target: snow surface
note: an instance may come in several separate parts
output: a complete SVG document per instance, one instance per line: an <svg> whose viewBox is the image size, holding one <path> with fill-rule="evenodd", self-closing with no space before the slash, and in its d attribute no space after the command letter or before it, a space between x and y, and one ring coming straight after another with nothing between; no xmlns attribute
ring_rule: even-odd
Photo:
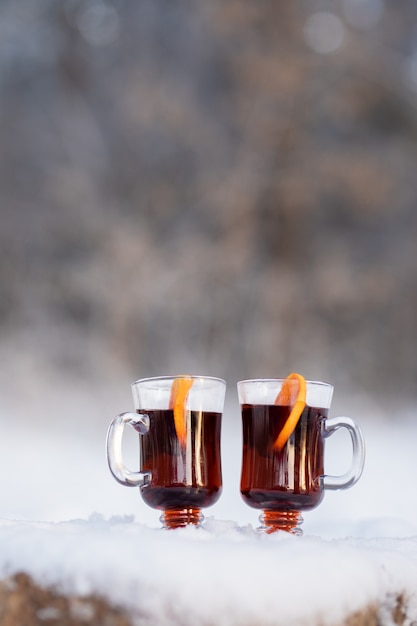
<svg viewBox="0 0 417 626"><path fill-rule="evenodd" d="M238 491L241 453L240 423L234 408L224 421L222 445L224 491L218 503L205 511L205 529L190 528L173 531L160 530L159 513L142 503L138 489L121 487L110 475L104 454L106 430L112 416L97 418L91 406L91 419L70 419L80 407L70 402L58 411L56 420L43 421L34 408L33 419L10 419L12 412L3 410L3 429L0 447L3 470L0 475L0 577L24 570L42 584L57 586L60 590L84 594L97 592L137 613L139 624L170 625L178 615L182 624L227 626L253 624L336 624L349 614L376 602L382 607L379 617L381 625L392 626L391 609L398 594L404 593L407 625L417 624L417 456L415 452L417 429L414 411L404 412L393 421L382 415L361 421L367 445L367 461L361 481L349 490L327 493L322 504L314 511L304 514L303 538L284 534L262 535L256 532L258 512L244 505ZM342 474L349 462L349 438L337 433L326 445L326 472ZM126 457L134 470L138 444L135 435L126 440ZM85 417L90 407L84 405Z"/></svg>
<svg viewBox="0 0 417 626"><path fill-rule="evenodd" d="M60 590L79 594L100 593L154 624L172 625L177 617L181 624L192 625L211 623L221 626L255 624L315 624L338 624L348 614L378 600L388 614L396 594L404 591L407 595L406 611L411 620L417 618L417 538L401 539L364 539L326 540L313 536L298 538L287 535L259 536L251 526L241 527L235 523L208 519L206 529L186 528L174 532L152 529L128 518L107 520L94 516L88 520L56 523L12 522L3 521L0 525L0 568L5 575L24 570L45 585L57 585Z"/></svg>

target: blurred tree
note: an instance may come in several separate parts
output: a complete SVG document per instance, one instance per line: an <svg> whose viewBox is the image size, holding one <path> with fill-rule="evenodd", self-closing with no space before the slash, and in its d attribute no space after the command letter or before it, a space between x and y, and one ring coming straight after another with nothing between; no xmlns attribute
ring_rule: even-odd
<svg viewBox="0 0 417 626"><path fill-rule="evenodd" d="M395 394L415 398L417 373L417 326L415 245L417 230L415 166L417 97L416 4L404 1L346 0L338 5L324 1L276 3L271 0L197 3L142 0L128 5L112 0L23 1L18 4L5 0L0 8L0 119L1 261L0 338L5 350L19 356L21 345L51 366L81 375L137 376L193 370L229 378L283 375L294 369L369 393L392 394L387 380L395 374Z"/></svg>

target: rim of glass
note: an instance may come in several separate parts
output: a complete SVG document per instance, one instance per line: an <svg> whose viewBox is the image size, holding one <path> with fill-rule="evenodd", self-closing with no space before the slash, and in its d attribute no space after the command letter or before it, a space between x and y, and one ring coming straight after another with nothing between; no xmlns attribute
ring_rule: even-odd
<svg viewBox="0 0 417 626"><path fill-rule="evenodd" d="M185 378L195 380L205 380L222 383L226 386L226 382L224 379L217 377L201 375L179 374L177 375L168 375L151 377L143 378L137 380L131 383L132 387L140 383L154 382L159 381L167 381L176 379Z"/></svg>
<svg viewBox="0 0 417 626"><path fill-rule="evenodd" d="M237 385L247 383L283 383L288 378L259 378L255 379L248 379L242 380L237 382ZM334 388L333 384L322 381L312 380L306 380L306 385L312 385L319 386L327 388Z"/></svg>

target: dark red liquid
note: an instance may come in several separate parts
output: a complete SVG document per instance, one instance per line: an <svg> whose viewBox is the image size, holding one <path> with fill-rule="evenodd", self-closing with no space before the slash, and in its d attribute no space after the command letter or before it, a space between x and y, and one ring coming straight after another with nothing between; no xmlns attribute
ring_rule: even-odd
<svg viewBox="0 0 417 626"><path fill-rule="evenodd" d="M279 510L288 511L312 509L320 503L323 497L320 478L323 474L323 439L321 433L323 420L327 415L328 410L306 406L294 431L280 452L273 446L289 414L290 408L285 406L269 405L242 405L243 434L243 456L241 478L241 493L244 500L249 506L267 511Z"/></svg>
<svg viewBox="0 0 417 626"><path fill-rule="evenodd" d="M220 447L221 414L213 412L197 412L191 411L187 413L187 442L182 446L176 434L172 410L142 410L138 413L146 413L150 419L150 428L148 434L140 437L141 471L151 471L151 480L140 489L144 501L151 507L164 510L175 509L196 509L212 506L220 497L222 486Z"/></svg>

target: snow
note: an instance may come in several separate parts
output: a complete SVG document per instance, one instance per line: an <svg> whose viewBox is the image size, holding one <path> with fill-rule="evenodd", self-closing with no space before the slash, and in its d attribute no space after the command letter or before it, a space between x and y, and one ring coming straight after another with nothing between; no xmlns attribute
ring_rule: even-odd
<svg viewBox="0 0 417 626"><path fill-rule="evenodd" d="M177 616L184 625L214 624L221 626L260 624L337 624L354 612L378 603L380 625L392 626L391 612L400 594L404 599L405 624L417 623L417 499L415 488L417 457L414 452L417 430L413 410L403 411L394 421L381 414L361 420L367 446L367 460L362 480L348 491L328 492L317 510L305 513L302 538L284 534L264 535L256 532L258 512L244 505L238 491L241 448L240 425L235 406L228 407L224 420L222 446L224 490L218 503L205 511L205 527L167 531L160 529L159 513L142 503L138 489L121 487L110 475L105 458L105 435L112 415L99 411L85 398L83 419L79 418L79 399L54 408L56 419L42 419L39 407L33 406L33 418L17 419L15 409L3 410L3 431L0 446L3 471L0 475L0 574L1 578L24 570L42 585L51 585L63 591L80 594L99 593L136 614L137 624L172 625ZM349 439L338 433L327 443L326 468L329 473L343 473L349 460ZM126 441L126 458L134 468L137 444L135 436Z"/></svg>
<svg viewBox="0 0 417 626"><path fill-rule="evenodd" d="M405 592L409 619L417 617L417 538L334 539L329 541L316 536L258 535L252 527L209 518L205 529L186 528L172 532L151 528L128 518L108 519L95 515L86 520L54 523L4 521L0 523L0 569L4 576L24 570L44 585L58 585L59 590L79 594L99 593L139 615L146 615L152 624L172 624L176 618L186 625L213 623L220 625L314 623L337 624L348 614L379 601L388 612L395 596Z"/></svg>

